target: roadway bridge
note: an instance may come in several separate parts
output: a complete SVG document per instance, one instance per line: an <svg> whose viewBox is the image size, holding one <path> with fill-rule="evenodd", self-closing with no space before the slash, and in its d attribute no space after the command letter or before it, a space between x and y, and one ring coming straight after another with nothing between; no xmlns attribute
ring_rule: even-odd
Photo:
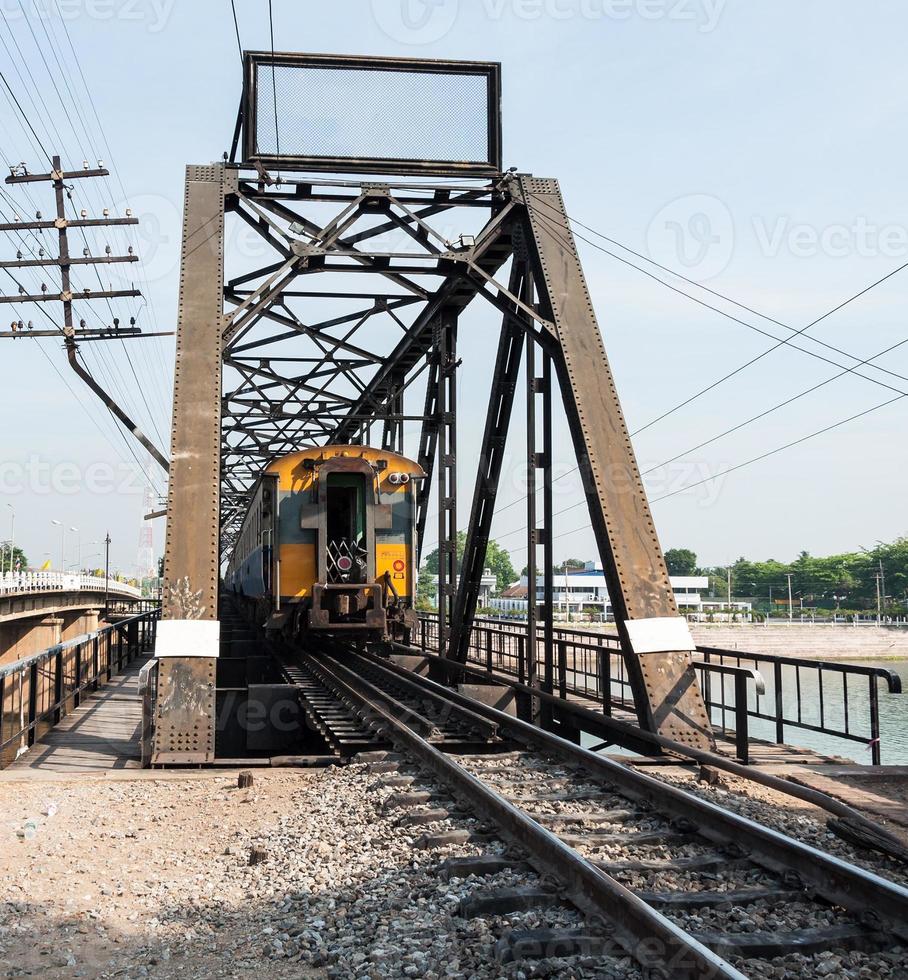
<svg viewBox="0 0 908 980"><path fill-rule="evenodd" d="M118 609L134 605L142 600L141 590L126 583L104 577L48 571L49 572L7 573L0 577L0 665L10 663L97 630L105 608L113 604Z"/></svg>

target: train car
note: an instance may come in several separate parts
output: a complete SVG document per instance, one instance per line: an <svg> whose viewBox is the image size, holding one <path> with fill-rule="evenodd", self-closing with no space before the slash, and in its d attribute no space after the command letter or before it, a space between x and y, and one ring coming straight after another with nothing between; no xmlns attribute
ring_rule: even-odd
<svg viewBox="0 0 908 980"><path fill-rule="evenodd" d="M418 463L394 453L363 446L338 445L302 449L272 461L258 481L225 574L225 583L257 622L294 638L309 632L345 634L366 640L398 640L406 643L415 624L416 547L415 536L416 485L426 476Z"/></svg>

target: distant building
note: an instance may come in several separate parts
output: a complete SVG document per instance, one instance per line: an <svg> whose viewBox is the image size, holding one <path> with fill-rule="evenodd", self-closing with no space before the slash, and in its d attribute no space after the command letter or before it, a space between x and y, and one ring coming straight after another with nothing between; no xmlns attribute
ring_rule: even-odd
<svg viewBox="0 0 908 980"><path fill-rule="evenodd" d="M601 564L597 562L587 562L583 569L553 576L553 601L556 614L573 614L588 613L608 619L614 618L611 602ZM670 581L680 611L698 618L702 615L719 610L727 610L728 603L723 600L712 599L705 595L709 588L708 576L671 576ZM519 583L506 590L499 596L490 600L490 605L503 613L525 615L528 607L527 577L523 576ZM541 574L536 581L537 604L544 600L545 582ZM737 602L732 605L742 612L751 610L750 602Z"/></svg>
<svg viewBox="0 0 908 980"><path fill-rule="evenodd" d="M497 588L497 576L486 568L480 581L478 597L478 606L483 607L488 607L492 605L492 594ZM437 606L438 602L438 575L431 577L428 590L422 597ZM459 575L456 581L459 585Z"/></svg>

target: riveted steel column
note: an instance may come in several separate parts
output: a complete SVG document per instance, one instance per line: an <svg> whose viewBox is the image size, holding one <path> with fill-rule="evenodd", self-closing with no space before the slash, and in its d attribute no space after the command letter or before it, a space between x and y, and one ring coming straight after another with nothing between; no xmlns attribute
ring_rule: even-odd
<svg viewBox="0 0 908 980"><path fill-rule="evenodd" d="M590 512L629 671L641 726L702 749L712 743L711 726L691 662L689 634L679 616L670 580L560 191L557 180L520 177L519 186L526 212L541 310L552 322L556 344L555 363ZM628 621L645 620L650 635L634 649ZM676 649L682 631L687 649Z"/></svg>
<svg viewBox="0 0 908 980"><path fill-rule="evenodd" d="M438 456L437 484L438 490L438 566L439 650L443 657L448 655L450 632L453 621L458 567L457 557L456 476L456 367L457 316L455 311L445 308L437 325L436 354L438 362L436 407L438 416L437 452Z"/></svg>
<svg viewBox="0 0 908 980"><path fill-rule="evenodd" d="M219 495L220 473L221 363L223 312L224 202L228 179L223 165L187 167L186 179L172 433L164 571L163 620L217 620L219 569ZM215 656L207 649L194 656L170 656L160 659L152 764L197 764L213 762L215 729Z"/></svg>

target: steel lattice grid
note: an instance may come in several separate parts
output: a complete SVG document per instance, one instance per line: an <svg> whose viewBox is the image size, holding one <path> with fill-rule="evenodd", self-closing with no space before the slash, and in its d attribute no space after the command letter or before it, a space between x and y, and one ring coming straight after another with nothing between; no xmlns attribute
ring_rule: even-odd
<svg viewBox="0 0 908 980"><path fill-rule="evenodd" d="M228 548L249 490L268 460L306 445L325 444L376 376L425 307L425 299L438 289L446 274L439 270L438 256L454 238L477 233L488 218L488 207L437 206L440 213L420 218L424 228L423 241L413 237L420 224L409 216L432 205L438 188L416 185L407 190L409 204L397 206L393 191L380 213L372 213L355 190L346 195L352 202L275 202L254 194L239 201L237 211L246 221L228 216L226 313L230 314L293 257L287 249L332 240L332 244L286 278L286 288L230 339L224 350L222 497L224 546ZM416 388L410 399L410 412L421 411L425 395ZM388 278L386 265L407 269L403 278ZM377 435L366 428L358 436L375 444ZM371 415L382 422L381 405Z"/></svg>

